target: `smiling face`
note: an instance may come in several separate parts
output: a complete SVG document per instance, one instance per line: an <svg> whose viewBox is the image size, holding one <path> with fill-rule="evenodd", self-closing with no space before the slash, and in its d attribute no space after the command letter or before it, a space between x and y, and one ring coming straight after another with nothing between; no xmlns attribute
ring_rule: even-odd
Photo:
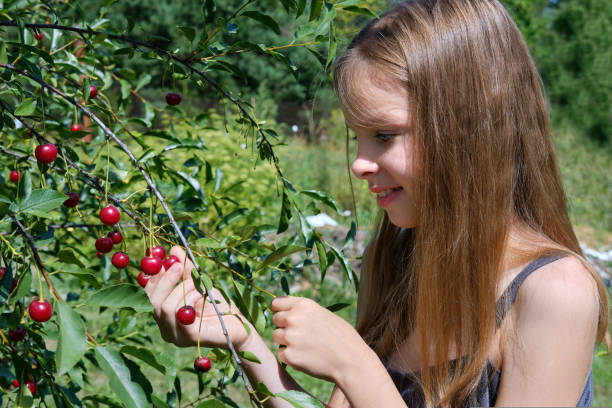
<svg viewBox="0 0 612 408"><path fill-rule="evenodd" d="M417 213L415 205L414 142L411 127L408 92L399 85L395 86L378 81L364 80L359 90L359 95L353 95L359 99L359 114L345 110L347 125L355 132L358 147L357 156L352 165L352 170L356 177L367 181L370 191L376 195L377 204L386 211L391 222L398 227L411 228L417 225Z"/></svg>

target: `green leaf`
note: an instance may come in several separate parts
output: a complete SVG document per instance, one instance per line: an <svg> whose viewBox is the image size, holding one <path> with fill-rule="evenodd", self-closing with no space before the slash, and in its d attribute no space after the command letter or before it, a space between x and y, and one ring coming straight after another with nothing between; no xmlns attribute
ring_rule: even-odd
<svg viewBox="0 0 612 408"><path fill-rule="evenodd" d="M293 253L301 251L308 249L308 248L302 246L292 245L286 245L279 248L267 256L262 263L257 266L256 271L258 272L274 262L279 260Z"/></svg>
<svg viewBox="0 0 612 408"><path fill-rule="evenodd" d="M148 312L152 310L152 306L146 294L139 286L128 284L117 284L119 285L110 286L95 292L87 302L89 305L96 306L103 306L115 309L126 308L130 308L138 312Z"/></svg>
<svg viewBox="0 0 612 408"><path fill-rule="evenodd" d="M319 263L319 267L321 275L321 280L323 280L328 266L327 261L326 253L323 245L319 240L315 241L315 246L316 246Z"/></svg>
<svg viewBox="0 0 612 408"><path fill-rule="evenodd" d="M31 115L35 112L36 106L36 98L25 98L21 103L15 110L14 113L15 116L27 116Z"/></svg>
<svg viewBox="0 0 612 408"><path fill-rule="evenodd" d="M355 289L358 290L359 283L346 257L340 251L333 247L330 247L330 250L340 262L341 267L343 271L346 275L349 281L355 285Z"/></svg>
<svg viewBox="0 0 612 408"><path fill-rule="evenodd" d="M59 324L59 338L55 358L57 369L57 375L60 376L70 370L83 356L87 349L86 338L86 328L79 314L68 305L60 302L54 302L58 312Z"/></svg>
<svg viewBox="0 0 612 408"><path fill-rule="evenodd" d="M340 206L337 202L330 194L316 190L303 190L298 193L305 195L314 199L334 210L338 213L343 212Z"/></svg>
<svg viewBox="0 0 612 408"><path fill-rule="evenodd" d="M318 401L318 400L306 393L293 390L288 390L275 394L276 396L281 398L291 403L294 407L299 408L322 408L325 406Z"/></svg>
<svg viewBox="0 0 612 408"><path fill-rule="evenodd" d="M269 16L260 12L256 11L246 11L241 14L241 16L246 16L259 22L263 24L272 30L278 35L281 33L279 25L276 21Z"/></svg>
<svg viewBox="0 0 612 408"><path fill-rule="evenodd" d="M35 214L37 212L48 212L62 205L62 204L66 199L66 195L55 190L43 189L34 189L29 197L21 199L18 204L15 212L19 212Z"/></svg>
<svg viewBox="0 0 612 408"><path fill-rule="evenodd" d="M351 305L348 303L335 303L335 304L325 307L332 312L336 312L349 306Z"/></svg>
<svg viewBox="0 0 612 408"><path fill-rule="evenodd" d="M196 408L226 408L227 406L221 401L217 399L209 399L204 401L202 401L198 406L197 404Z"/></svg>
<svg viewBox="0 0 612 408"><path fill-rule="evenodd" d="M285 190L283 190L282 202L281 213L279 218L279 222L277 230L279 234L287 230L289 223L289 221L292 215L291 210L291 202Z"/></svg>
<svg viewBox="0 0 612 408"><path fill-rule="evenodd" d="M4 41L0 41L0 63L5 64L9 63L8 62L7 54L6 49L6 45Z"/></svg>
<svg viewBox="0 0 612 408"><path fill-rule="evenodd" d="M355 221L351 221L351 225L349 231L348 231L346 236L342 247L343 249L350 245L354 240L356 233L356 225Z"/></svg>
<svg viewBox="0 0 612 408"><path fill-rule="evenodd" d="M63 262L68 264L72 264L80 266L84 268L85 264L81 261L80 257L76 256L73 250L69 247L62 247L58 253L58 258Z"/></svg>
<svg viewBox="0 0 612 408"><path fill-rule="evenodd" d="M352 6L346 6L342 8L347 11L352 12L359 14L366 15L371 17L378 18L379 16L368 8L364 7Z"/></svg>
<svg viewBox="0 0 612 408"><path fill-rule="evenodd" d="M252 209L240 208L227 215L222 218L216 228L216 230L220 230L220 229L224 228L230 224L252 212Z"/></svg>
<svg viewBox="0 0 612 408"><path fill-rule="evenodd" d="M95 358L101 368L109 379L110 387L126 406L126 407L131 408L151 407L151 403L147 399L146 395L141 386L132 380L130 371L125 362L123 356L118 352L98 345L95 350Z"/></svg>
<svg viewBox="0 0 612 408"><path fill-rule="evenodd" d="M255 354L249 351L240 351L239 353L238 351L238 356L245 360L261 364L261 362Z"/></svg>
<svg viewBox="0 0 612 408"><path fill-rule="evenodd" d="M31 175L29 171L24 171L21 178L19 182L19 196L22 200L26 200L31 194L32 192L32 182Z"/></svg>
<svg viewBox="0 0 612 408"><path fill-rule="evenodd" d="M192 43L195 37L195 31L192 27L186 26L179 26L178 28L187 39Z"/></svg>
<svg viewBox="0 0 612 408"><path fill-rule="evenodd" d="M132 346L125 346L120 349L121 353L127 354L137 358L150 366L154 368L161 373L165 375L166 373L166 367L162 363L158 362L156 355L149 349L143 348L139 348Z"/></svg>
<svg viewBox="0 0 612 408"><path fill-rule="evenodd" d="M309 21L312 21L318 17L320 13L323 4L323 0L312 0L311 3L309 18Z"/></svg>

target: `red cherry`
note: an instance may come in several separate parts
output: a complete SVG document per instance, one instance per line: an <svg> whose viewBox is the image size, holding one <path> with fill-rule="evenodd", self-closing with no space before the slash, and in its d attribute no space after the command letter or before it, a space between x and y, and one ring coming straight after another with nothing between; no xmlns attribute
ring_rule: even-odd
<svg viewBox="0 0 612 408"><path fill-rule="evenodd" d="M18 182L21 176L19 172L15 170L11 171L9 176L10 176L11 181L16 182Z"/></svg>
<svg viewBox="0 0 612 408"><path fill-rule="evenodd" d="M140 264L142 270L145 274L152 275L159 273L162 267L162 259L155 257L142 257Z"/></svg>
<svg viewBox="0 0 612 408"><path fill-rule="evenodd" d="M77 123L71 125L70 130L72 132L81 131L82 129L82 128L81 124Z"/></svg>
<svg viewBox="0 0 612 408"><path fill-rule="evenodd" d="M180 260L177 256L173 255L171 255L163 261L163 266L166 271L175 263L180 262Z"/></svg>
<svg viewBox="0 0 612 408"><path fill-rule="evenodd" d="M10 292L11 294L16 287L18 282L18 279L17 278L13 278L9 291L9 294Z"/></svg>
<svg viewBox="0 0 612 408"><path fill-rule="evenodd" d="M98 250L96 254L98 258L102 258L103 257L103 253L99 251Z"/></svg>
<svg viewBox="0 0 612 408"><path fill-rule="evenodd" d="M41 32L37 32L39 33L34 33L34 38L39 41L42 41L44 38L44 34Z"/></svg>
<svg viewBox="0 0 612 408"><path fill-rule="evenodd" d="M151 256L151 251L153 257L155 257L159 258L163 260L166 256L166 252L163 246L159 245L154 247L153 247L152 251L148 248L147 248L146 252L146 256Z"/></svg>
<svg viewBox="0 0 612 408"><path fill-rule="evenodd" d="M90 92L89 99L95 99L98 93L97 87L94 85L90 85Z"/></svg>
<svg viewBox="0 0 612 408"><path fill-rule="evenodd" d="M41 300L35 300L30 303L28 309L29 315L34 321L39 322L46 322L51 318L53 311L51 303L47 300L39 301Z"/></svg>
<svg viewBox="0 0 612 408"><path fill-rule="evenodd" d="M14 379L11 383L12 386L15 387L19 387L20 385L19 381L16 379Z"/></svg>
<svg viewBox="0 0 612 408"><path fill-rule="evenodd" d="M194 369L199 372L206 372L210 370L211 368L211 360L206 357L198 357L194 362Z"/></svg>
<svg viewBox="0 0 612 408"><path fill-rule="evenodd" d="M65 194L69 196L69 198L64 201L63 205L69 208L75 207L79 203L80 199L79 194L75 192L70 192Z"/></svg>
<svg viewBox="0 0 612 408"><path fill-rule="evenodd" d="M36 383L33 381L29 380L25 382L26 386L29 388L30 392L32 395L35 394L35 393L37 389Z"/></svg>
<svg viewBox="0 0 612 408"><path fill-rule="evenodd" d="M57 157L58 152L56 146L52 144L43 144L45 145L40 145L36 147L35 152L35 156L39 162L48 164L53 162Z"/></svg>
<svg viewBox="0 0 612 408"><path fill-rule="evenodd" d="M117 252L112 256L111 261L114 266L120 269L122 269L126 267L129 263L129 256L123 252Z"/></svg>
<svg viewBox="0 0 612 408"><path fill-rule="evenodd" d="M1 267L0 270L0 280L2 280L5 274L6 270L6 268L5 267Z"/></svg>
<svg viewBox="0 0 612 408"><path fill-rule="evenodd" d="M107 234L108 237L111 238L114 244L118 244L122 242L122 234L118 231L115 230Z"/></svg>
<svg viewBox="0 0 612 408"><path fill-rule="evenodd" d="M106 253L110 252L113 248L113 242L111 238L107 237L101 237L103 238L98 238L95 243L95 246L98 251L102 253Z"/></svg>
<svg viewBox="0 0 612 408"><path fill-rule="evenodd" d="M141 271L138 276L137 279L138 282L140 286L144 288L147 284L150 278L150 276L149 275L145 275L144 272Z"/></svg>
<svg viewBox="0 0 612 408"><path fill-rule="evenodd" d="M119 210L115 207L110 205L101 210L99 216L100 220L106 225L113 225L119 222L120 218L120 214Z"/></svg>
<svg viewBox="0 0 612 408"><path fill-rule="evenodd" d="M20 341L24 339L26 334L26 331L20 324L15 330L11 329L8 330L8 334L9 338L13 341Z"/></svg>
<svg viewBox="0 0 612 408"><path fill-rule="evenodd" d="M176 317L179 322L184 325L188 325L192 324L195 320L196 316L195 310L192 306L188 305L186 306L182 306L176 313Z"/></svg>
<svg viewBox="0 0 612 408"><path fill-rule="evenodd" d="M178 93L170 92L166 94L165 98L168 105L174 106L179 105L182 99L181 97Z"/></svg>

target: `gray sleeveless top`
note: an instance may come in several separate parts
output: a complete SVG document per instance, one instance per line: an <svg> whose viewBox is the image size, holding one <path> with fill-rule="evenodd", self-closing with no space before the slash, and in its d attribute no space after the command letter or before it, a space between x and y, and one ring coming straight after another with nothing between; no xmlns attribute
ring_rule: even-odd
<svg viewBox="0 0 612 408"><path fill-rule="evenodd" d="M463 406L468 407L489 407L495 404L502 371L498 369L488 360L486 366L483 371L477 387ZM516 299L520 286L532 272L545 265L563 257L561 254L537 259L531 263L521 271L506 289L496 304L496 325L499 329L506 314ZM420 407L424 405L423 391L417 381L418 372L399 372L388 367L386 360L383 361L392 379L408 407ZM592 366L586 383L577 405L579 407L591 407L593 400L593 389ZM457 359L450 361L451 369L456 365Z"/></svg>

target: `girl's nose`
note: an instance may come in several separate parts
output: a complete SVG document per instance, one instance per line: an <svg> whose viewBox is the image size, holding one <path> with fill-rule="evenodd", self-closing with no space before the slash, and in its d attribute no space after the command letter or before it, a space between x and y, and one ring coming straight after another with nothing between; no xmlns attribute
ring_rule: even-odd
<svg viewBox="0 0 612 408"><path fill-rule="evenodd" d="M366 157L358 153L358 154L352 165L352 170L356 177L363 179L368 179L368 177L375 175L379 170L379 166L377 162Z"/></svg>

